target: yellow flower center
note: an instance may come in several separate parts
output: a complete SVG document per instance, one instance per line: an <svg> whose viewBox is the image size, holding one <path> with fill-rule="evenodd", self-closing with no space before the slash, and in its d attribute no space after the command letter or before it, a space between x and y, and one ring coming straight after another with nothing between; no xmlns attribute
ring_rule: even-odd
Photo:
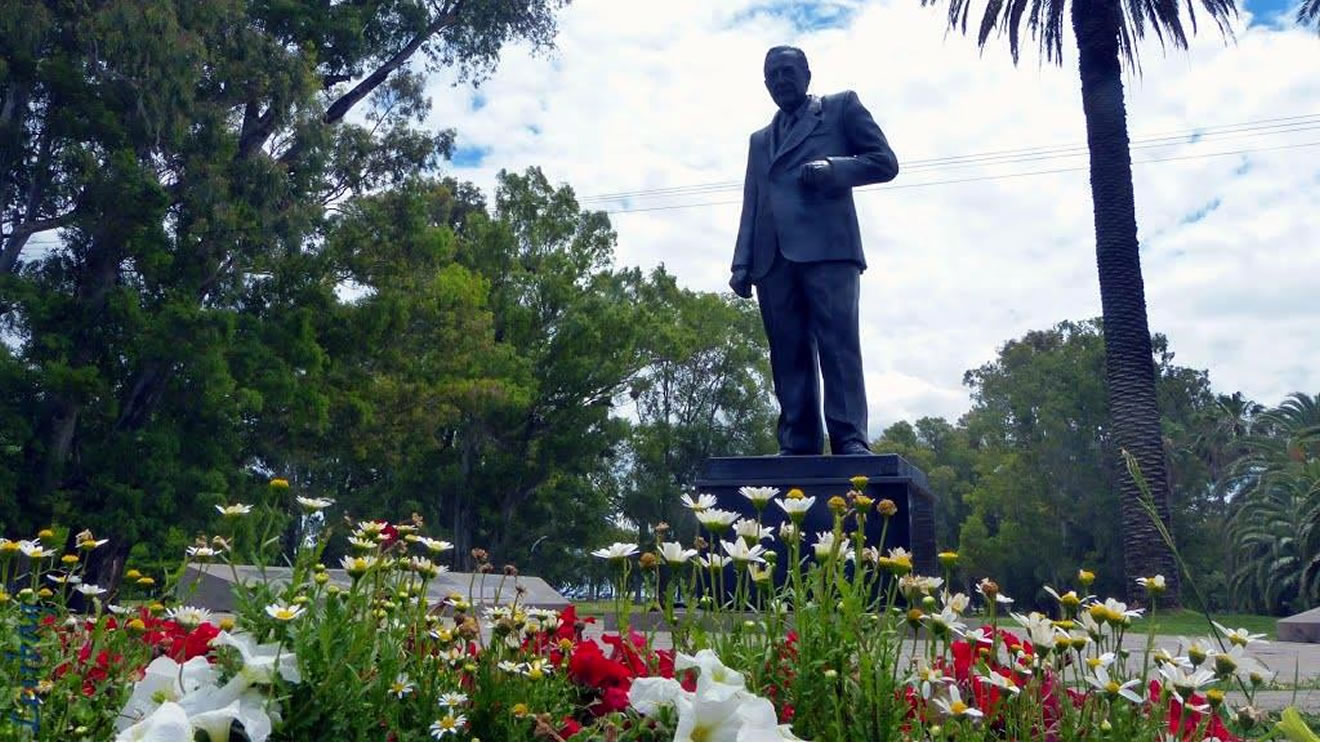
<svg viewBox="0 0 1320 743"><path fill-rule="evenodd" d="M274 613L275 618L284 621L290 620L298 614L290 608L286 607L282 607L277 609Z"/></svg>
<svg viewBox="0 0 1320 743"><path fill-rule="evenodd" d="M693 726L690 735L690 739L693 741L708 741L712 740L711 736L712 732L708 726L698 724Z"/></svg>
<svg viewBox="0 0 1320 743"><path fill-rule="evenodd" d="M962 716L969 709L968 705L960 700L951 703L950 707L951 713L955 716Z"/></svg>
<svg viewBox="0 0 1320 743"><path fill-rule="evenodd" d="M1111 695L1117 695L1121 687L1116 681L1110 680L1106 686L1106 692Z"/></svg>

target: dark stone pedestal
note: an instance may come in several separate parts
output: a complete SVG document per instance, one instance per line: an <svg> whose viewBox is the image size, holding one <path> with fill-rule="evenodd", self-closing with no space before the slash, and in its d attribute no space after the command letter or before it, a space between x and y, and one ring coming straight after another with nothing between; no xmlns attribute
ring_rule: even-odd
<svg viewBox="0 0 1320 743"><path fill-rule="evenodd" d="M720 508L755 517L755 508L738 490L744 486L767 486L779 488L781 498L794 487L817 499L803 522L803 554L809 554L817 532L832 530L833 518L827 504L829 497L844 496L851 488L850 478L861 474L869 478L866 494L876 500L890 499L898 506L898 512L891 520L885 540L884 550L900 546L912 552L915 573L926 575L939 575L934 521L936 500L923 473L897 455L881 455L728 457L708 459L696 486L698 492L715 494ZM878 545L884 520L873 509L867 521L867 545ZM771 502L763 512L762 523L778 526L788 520L781 508Z"/></svg>

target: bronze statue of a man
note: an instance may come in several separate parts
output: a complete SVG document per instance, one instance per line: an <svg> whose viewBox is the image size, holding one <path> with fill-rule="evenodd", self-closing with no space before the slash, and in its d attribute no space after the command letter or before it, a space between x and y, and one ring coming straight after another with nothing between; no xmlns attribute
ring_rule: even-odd
<svg viewBox="0 0 1320 743"><path fill-rule="evenodd" d="M810 73L805 53L794 47L780 46L769 49L764 62L765 85L779 110L769 125L751 135L740 225L733 258L730 286L736 294L749 299L754 284L770 350L773 384L781 408L777 433L781 455L822 454L826 430L834 454L869 454L866 401L860 348L858 311L860 274L866 267L851 188L894 179L900 166L880 128L852 90L820 97L807 95ZM821 393L817 370L824 384L824 428L821 419Z"/></svg>

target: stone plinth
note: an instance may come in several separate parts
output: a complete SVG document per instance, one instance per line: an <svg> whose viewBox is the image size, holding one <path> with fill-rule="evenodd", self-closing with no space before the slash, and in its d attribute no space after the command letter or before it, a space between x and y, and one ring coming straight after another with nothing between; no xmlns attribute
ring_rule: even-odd
<svg viewBox="0 0 1320 743"><path fill-rule="evenodd" d="M817 532L830 531L834 521L826 503L831 496L846 494L852 488L850 478L861 474L869 478L866 494L875 500L890 499L898 506L898 512L890 521L883 549L902 547L912 552L915 572L927 575L939 575L935 537L935 516L936 500L922 472L896 454L878 455L729 457L708 459L696 486L699 492L715 494L720 508L755 517L755 510L750 502L738 492L741 486L767 486L779 488L781 498L790 488L798 488L816 501L804 520L804 554L808 552ZM867 545L874 546L879 543L884 520L873 511L867 521ZM763 524L778 526L788 520L782 510L771 502L762 514Z"/></svg>
<svg viewBox="0 0 1320 743"><path fill-rule="evenodd" d="M1281 642L1320 643L1320 608L1316 608L1279 620L1276 625L1276 632L1277 640Z"/></svg>
<svg viewBox="0 0 1320 743"><path fill-rule="evenodd" d="M429 602L436 604L455 592L477 604L494 605L512 603L517 585L525 590L518 602L523 606L558 609L566 608L571 603L542 579L530 576L506 577L500 574L442 573L427 584ZM181 600L215 611L230 612L234 607L232 588L235 572L243 584L266 582L278 586L287 585L293 569L286 567L270 567L262 569L251 565L238 565L232 570L228 565L204 564L189 564L176 592ZM343 569L327 570L331 582L347 589L353 582Z"/></svg>

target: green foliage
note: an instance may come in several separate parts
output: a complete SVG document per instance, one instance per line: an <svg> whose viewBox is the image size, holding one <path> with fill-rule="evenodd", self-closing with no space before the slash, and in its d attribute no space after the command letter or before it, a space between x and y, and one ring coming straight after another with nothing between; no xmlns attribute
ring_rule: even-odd
<svg viewBox="0 0 1320 743"><path fill-rule="evenodd" d="M642 350L649 363L629 386L630 410L636 417L627 441L628 460L618 510L636 521L641 531L639 541L646 542L648 526L663 522L678 525L687 522L678 518L679 494L690 493L707 457L767 454L776 450L773 436L775 417L768 365L768 353L758 311L753 303L725 296L682 290L663 268L654 272L643 289L642 300L647 308L648 333Z"/></svg>
<svg viewBox="0 0 1320 743"><path fill-rule="evenodd" d="M1276 614L1289 614L1315 607L1320 596L1320 398L1296 392L1278 406L1254 417L1242 441L1243 455L1235 463L1227 486L1232 495L1232 514L1229 531L1234 557L1230 586L1246 605Z"/></svg>
<svg viewBox="0 0 1320 743"><path fill-rule="evenodd" d="M452 264L452 233L400 222L389 236L418 249L413 274L365 308L347 309L335 294L343 275L334 214L348 202L398 188L381 208L401 208L452 149L453 132L417 129L429 109L420 71L452 66L461 78L479 79L493 68L505 43L520 42L542 51L552 44L559 0L335 3L153 0L86 4L0 4L4 64L0 66L0 318L9 343L0 357L5 396L0 402L0 454L8 465L0 482L0 524L26 533L54 519L101 529L115 538L95 571L100 581L112 583L134 544L172 528L201 530L209 506L221 498L249 499L273 468L303 463L361 399L380 406L369 423L387 427L387 405L421 416L434 413L440 423L500 393L482 376L458 379L461 370L483 365L484 284L471 271ZM415 392L397 379L373 379L369 361L336 364L341 321L364 334L398 331L419 303L400 294L423 289L428 315L413 315L413 340L452 342L453 357L439 352L406 363L407 346L382 349L383 363L411 364L410 375L440 375L423 408L403 404ZM37 244L31 237L58 229L56 240ZM366 388L341 395L346 381ZM421 335L424 323L449 324Z"/></svg>
<svg viewBox="0 0 1320 743"><path fill-rule="evenodd" d="M1099 320L1080 323L1065 322L1048 331L1037 331L1003 345L996 360L968 372L964 381L972 390L973 408L954 425L934 418L892 425L874 445L875 450L897 452L926 470L941 498L940 539L958 549L968 578L992 577L1020 601L1044 602L1037 585L1073 586L1077 569L1086 568L1098 574L1098 591L1123 594L1122 536L1119 530L1117 484L1104 383L1104 349ZM1223 405L1211 395L1207 373L1176 366L1164 337L1153 338L1168 452L1171 459L1174 531L1191 566L1213 579L1204 582L1222 606L1231 600L1223 586L1227 546L1210 535L1225 522L1223 495L1212 479L1234 452L1215 414Z"/></svg>

